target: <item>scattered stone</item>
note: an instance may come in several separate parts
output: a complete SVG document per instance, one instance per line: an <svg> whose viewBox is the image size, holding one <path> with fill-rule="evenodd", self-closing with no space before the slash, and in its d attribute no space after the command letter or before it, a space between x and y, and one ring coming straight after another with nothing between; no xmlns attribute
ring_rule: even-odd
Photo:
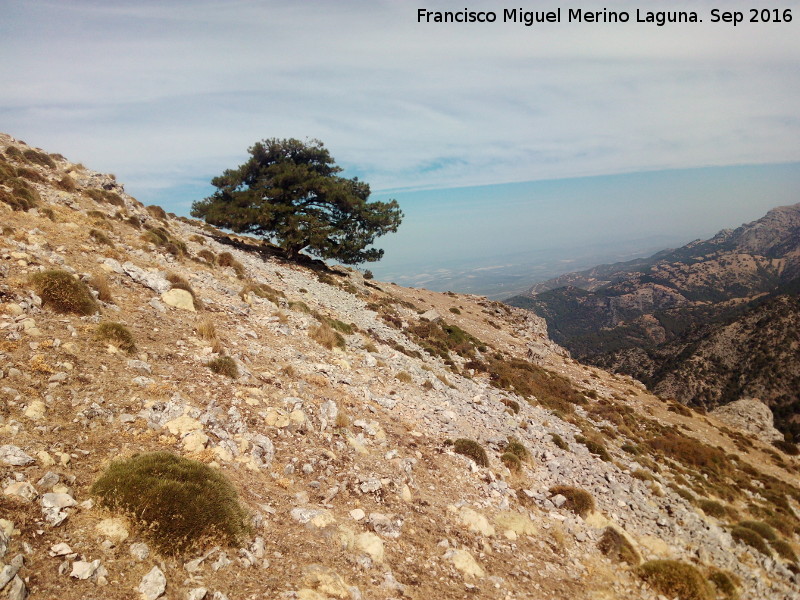
<svg viewBox="0 0 800 600"><path fill-rule="evenodd" d="M329 597L342 599L351 598L350 587L340 575L328 567L316 564L312 564L307 566L304 570L304 575L303 582L312 590L322 594L322 598ZM314 597L306 595L306 598Z"/></svg>
<svg viewBox="0 0 800 600"><path fill-rule="evenodd" d="M355 537L354 541L356 550L369 555L372 560L377 563L382 563L384 558L384 545L382 540L376 534L369 532L365 532Z"/></svg>
<svg viewBox="0 0 800 600"><path fill-rule="evenodd" d="M365 518L366 514L364 510L359 508L358 508L351 510L349 514L355 521L359 521Z"/></svg>
<svg viewBox="0 0 800 600"><path fill-rule="evenodd" d="M130 555L137 559L141 561L147 559L149 555L149 549L148 545L142 542L138 542L131 544L129 549Z"/></svg>
<svg viewBox="0 0 800 600"><path fill-rule="evenodd" d="M186 600L203 600L206 598L208 591L206 588L201 587L199 588L194 588L188 591L186 595Z"/></svg>
<svg viewBox="0 0 800 600"><path fill-rule="evenodd" d="M95 560L90 562L84 561L75 561L72 565L72 571L70 574L71 577L81 580L85 580L94 576L100 566L101 562L98 558Z"/></svg>
<svg viewBox="0 0 800 600"><path fill-rule="evenodd" d="M481 578L485 577L485 570L480 566L469 551L461 549L451 549L445 553L444 558L449 559L458 570L466 577L472 577Z"/></svg>
<svg viewBox="0 0 800 600"><path fill-rule="evenodd" d="M37 490L28 482L22 481L24 482L16 482L9 485L3 491L4 495L16 497L27 502L35 500L38 495Z"/></svg>
<svg viewBox="0 0 800 600"><path fill-rule="evenodd" d="M71 548L68 544L62 542L51 546L49 553L50 557L65 556L72 554L73 552Z"/></svg>
<svg viewBox="0 0 800 600"><path fill-rule="evenodd" d="M142 579L137 589L143 600L155 600L164 594L166 590L167 581L163 572L155 565Z"/></svg>
<svg viewBox="0 0 800 600"><path fill-rule="evenodd" d="M7 465L14 466L25 466L35 463L34 459L19 448L19 447L11 445L0 446L0 462Z"/></svg>
<svg viewBox="0 0 800 600"><path fill-rule="evenodd" d="M194 300L192 296L188 291L181 289L173 288L161 295L161 299L164 304L183 310L195 312Z"/></svg>

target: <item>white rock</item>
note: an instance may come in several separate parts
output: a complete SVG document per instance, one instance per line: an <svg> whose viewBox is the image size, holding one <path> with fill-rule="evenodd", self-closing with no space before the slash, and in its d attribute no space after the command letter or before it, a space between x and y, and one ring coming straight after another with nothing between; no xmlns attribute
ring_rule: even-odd
<svg viewBox="0 0 800 600"><path fill-rule="evenodd" d="M46 408L43 400L35 399L30 402L24 412L24 416L31 420L37 421L42 420L45 416Z"/></svg>
<svg viewBox="0 0 800 600"><path fill-rule="evenodd" d="M65 493L47 493L43 495L41 503L44 508L55 508L60 509L75 506L77 503L73 497Z"/></svg>
<svg viewBox="0 0 800 600"><path fill-rule="evenodd" d="M194 431L187 435L182 439L182 443L186 451L192 453L201 452L207 445L209 441L209 437L201 431Z"/></svg>
<svg viewBox="0 0 800 600"><path fill-rule="evenodd" d="M164 573L155 565L148 574L144 576L137 588L143 600L155 600L165 593L167 582Z"/></svg>
<svg viewBox="0 0 800 600"><path fill-rule="evenodd" d="M144 543L140 542L132 543L129 549L130 554L135 558L139 560L145 560L149 555L149 547Z"/></svg>
<svg viewBox="0 0 800 600"><path fill-rule="evenodd" d="M3 491L4 495L17 497L26 501L33 501L38 495L38 493L34 487L28 482L15 482L6 487Z"/></svg>
<svg viewBox="0 0 800 600"><path fill-rule="evenodd" d="M365 511L359 508L358 508L351 510L349 514L355 521L359 521L365 518L366 514Z"/></svg>
<svg viewBox="0 0 800 600"><path fill-rule="evenodd" d="M51 557L64 556L74 553L71 548L67 543L62 542L51 546L49 553Z"/></svg>
<svg viewBox="0 0 800 600"><path fill-rule="evenodd" d="M195 588L187 592L186 596L186 600L204 600L206 597L208 592L206 588Z"/></svg>
<svg viewBox="0 0 800 600"><path fill-rule="evenodd" d="M471 553L462 549L456 549L448 551L445 555L464 576L481 578L485 576L485 572L481 566L477 563Z"/></svg>
<svg viewBox="0 0 800 600"><path fill-rule="evenodd" d="M81 561L75 561L72 566L72 571L69 576L82 580L86 580L93 576L100 566L100 560L97 559L91 562Z"/></svg>
<svg viewBox="0 0 800 600"><path fill-rule="evenodd" d="M11 445L0 446L0 463L13 466L26 466L36 462L33 458L20 449L19 447Z"/></svg>
<svg viewBox="0 0 800 600"><path fill-rule="evenodd" d="M355 537L355 549L368 555L375 563L382 563L384 558L384 545L382 540L378 536L371 532L365 532Z"/></svg>

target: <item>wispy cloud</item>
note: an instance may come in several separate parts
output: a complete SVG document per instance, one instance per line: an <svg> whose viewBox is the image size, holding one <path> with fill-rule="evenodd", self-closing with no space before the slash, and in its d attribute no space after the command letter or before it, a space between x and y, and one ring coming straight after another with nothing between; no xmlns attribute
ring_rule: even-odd
<svg viewBox="0 0 800 600"><path fill-rule="evenodd" d="M326 142L339 162L372 183L374 189L436 188L679 167L800 160L800 123L796 116L796 100L800 95L800 50L793 27L770 24L737 28L709 23L658 27L641 25L437 25L416 23L416 5L394 1L296 2L204 1L128 2L1 2L0 129L116 174L136 193L197 183L242 160L247 146L264 137L317 137ZM463 3L432 2L438 9L463 10ZM497 3L475 2L470 8L497 8ZM685 8L704 10L711 4L695 2ZM530 9L549 9L544 2L531 2Z"/></svg>

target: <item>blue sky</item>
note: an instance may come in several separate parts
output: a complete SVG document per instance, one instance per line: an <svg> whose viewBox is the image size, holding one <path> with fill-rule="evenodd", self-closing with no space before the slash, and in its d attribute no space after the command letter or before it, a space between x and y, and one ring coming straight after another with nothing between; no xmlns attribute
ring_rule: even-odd
<svg viewBox="0 0 800 600"><path fill-rule="evenodd" d="M375 273L439 256L457 255L467 231L474 240L467 249L482 256L537 249L538 245L616 236L632 239L639 234L680 236L682 230L710 232L755 218L793 194L800 155L800 2L783 2L796 15L792 23L709 24L710 1L665 3L670 10L697 10L706 23L657 26L642 24L419 24L416 19L417 4L401 1L122 1L74 0L67 2L0 0L0 130L99 170L115 173L133 196L185 215L192 201L209 193L208 179L245 160L247 146L267 136L323 139L347 175L357 175L371 183L376 197L396 197L408 216L399 235L378 240L388 254ZM426 8L444 10L519 8L499 2L426 2ZM583 9L635 10L635 3L576 3ZM569 4L533 1L524 9L545 10ZM726 10L746 10L750 5L737 0L721 3ZM748 171L741 165L778 165L774 171ZM739 192L753 187L750 198Z"/></svg>

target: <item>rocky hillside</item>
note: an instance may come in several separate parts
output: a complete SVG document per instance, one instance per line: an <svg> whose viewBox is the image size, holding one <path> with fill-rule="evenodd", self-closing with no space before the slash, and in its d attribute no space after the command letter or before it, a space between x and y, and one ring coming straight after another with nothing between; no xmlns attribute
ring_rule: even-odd
<svg viewBox="0 0 800 600"><path fill-rule="evenodd" d="M795 311L800 271L800 204L773 209L765 217L734 230L723 230L710 240L693 242L676 250L663 251L651 257L574 273L534 286L527 295L509 299L507 303L529 309L546 318L553 338L570 350L577 359L634 376L652 389L693 405L711 407L754 393L775 408L781 430L794 431L795 410L800 404L796 383L800 362ZM763 318L769 320L770 328L759 330ZM745 372L733 367L745 364ZM747 357L750 348L758 349ZM780 296L781 300L765 302Z"/></svg>
<svg viewBox="0 0 800 600"><path fill-rule="evenodd" d="M528 312L473 296L440 294L367 280L357 271L284 261L277 249L139 204L115 179L0 135L0 596L13 598L323 599L456 598L629 599L796 598L800 591L797 553L800 529L800 486L795 446L778 447L735 425L653 396L634 380L577 363L548 338L544 322Z"/></svg>

